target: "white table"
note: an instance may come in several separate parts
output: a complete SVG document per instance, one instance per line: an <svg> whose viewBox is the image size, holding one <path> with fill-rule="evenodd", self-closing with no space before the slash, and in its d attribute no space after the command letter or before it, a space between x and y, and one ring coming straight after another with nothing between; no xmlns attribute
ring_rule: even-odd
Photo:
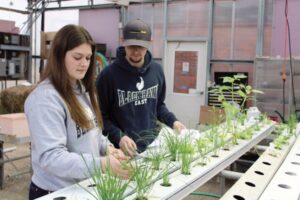
<svg viewBox="0 0 300 200"><path fill-rule="evenodd" d="M210 162L205 166L195 166L192 168L191 175L182 175L179 169L174 172L170 175L170 181L172 185L171 187L164 187L160 185L161 180L156 181L148 197L149 200L168 199L173 199L175 200L182 199L188 195L232 163L258 143L274 130L275 123L271 123L271 124L263 126L259 132L255 133L251 140L239 140L239 144L234 146L228 151L221 150L219 156L220 157L211 157ZM90 200L94 199L91 195L86 192L82 187L87 188L86 186L90 184L90 180L86 180L80 183L81 187L78 185L73 185L40 198L38 200L51 200L58 197L65 197L66 200L72 200L81 199ZM125 200L131 200L135 199L135 194L133 188L129 187L125 193Z"/></svg>

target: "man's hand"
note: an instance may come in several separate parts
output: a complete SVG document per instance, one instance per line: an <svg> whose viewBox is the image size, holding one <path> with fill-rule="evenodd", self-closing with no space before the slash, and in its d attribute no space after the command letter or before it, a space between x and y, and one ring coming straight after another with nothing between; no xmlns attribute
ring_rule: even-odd
<svg viewBox="0 0 300 200"><path fill-rule="evenodd" d="M175 121L173 124L173 129L177 130L179 134L180 133L181 133L182 130L187 128L185 126L184 124L183 124L179 121Z"/></svg>
<svg viewBox="0 0 300 200"><path fill-rule="evenodd" d="M130 155L128 156L133 157L136 153L137 147L135 142L129 137L125 135L125 136L122 137L119 143L119 145L121 149L125 154L126 155Z"/></svg>
<svg viewBox="0 0 300 200"><path fill-rule="evenodd" d="M122 168L122 165L120 161L113 156L111 155L109 155L105 157L101 157L101 167L103 172L105 173L109 167L111 168L112 172L121 178L126 179L128 179L129 175L129 171L125 169Z"/></svg>

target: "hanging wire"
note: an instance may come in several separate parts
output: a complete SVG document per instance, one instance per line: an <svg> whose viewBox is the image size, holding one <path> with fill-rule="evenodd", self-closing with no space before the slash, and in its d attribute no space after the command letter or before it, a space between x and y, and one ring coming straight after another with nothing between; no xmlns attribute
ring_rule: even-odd
<svg viewBox="0 0 300 200"><path fill-rule="evenodd" d="M292 101L293 105L291 110L290 113L290 114L295 113L297 108L296 107L296 99L295 95L294 80L294 75L292 61L292 51L291 44L290 27L288 17L288 0L286 0L285 3L285 16L287 29L288 37L289 50L290 64L290 69L291 85L292 97Z"/></svg>
<svg viewBox="0 0 300 200"><path fill-rule="evenodd" d="M282 81L283 87L282 85L283 97L283 101L282 106L283 106L282 110L283 108L283 112L282 114L284 120L285 117L285 101L286 103L285 96L285 90L286 74L286 62L287 46L287 38L288 40L287 35L288 37L287 30L288 32L287 23L287 7L285 4L285 32L284 49L284 60L282 68L282 79L283 83Z"/></svg>
<svg viewBox="0 0 300 200"><path fill-rule="evenodd" d="M288 0L285 0L285 31L284 50L284 61L282 69L283 92L283 111L282 116L276 109L275 111L280 117L283 123L286 123L287 121L285 118L285 90L286 72L286 68L287 62L286 64L287 58L287 44L289 47L289 53L290 71L290 75L291 83L290 81L291 86L290 90L292 93L292 106L290 103L290 110L289 114L297 114L298 110L296 108L296 101L294 83L294 76L292 58L291 38L290 35L290 29L288 17Z"/></svg>

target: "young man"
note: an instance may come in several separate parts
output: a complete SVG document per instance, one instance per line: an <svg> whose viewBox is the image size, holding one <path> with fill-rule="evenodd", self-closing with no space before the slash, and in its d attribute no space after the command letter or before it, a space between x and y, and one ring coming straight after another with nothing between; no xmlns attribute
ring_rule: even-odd
<svg viewBox="0 0 300 200"><path fill-rule="evenodd" d="M186 127L176 119L175 115L168 110L164 102L166 93L166 84L164 74L161 66L153 60L152 56L149 50L151 42L151 31L149 26L140 19L129 22L123 29L123 45L117 49L117 55L115 60L111 65L107 67L98 75L96 83L98 95L104 123L104 133L107 134L110 140L116 147L120 147L123 151L133 157L136 151L141 152L145 150L147 146L154 140L158 133L157 126L157 119L172 128L177 129L179 132Z"/></svg>

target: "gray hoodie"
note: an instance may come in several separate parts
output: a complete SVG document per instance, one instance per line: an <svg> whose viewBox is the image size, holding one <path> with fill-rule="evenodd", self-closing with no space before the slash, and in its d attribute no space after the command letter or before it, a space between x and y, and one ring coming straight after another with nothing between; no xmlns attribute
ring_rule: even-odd
<svg viewBox="0 0 300 200"><path fill-rule="evenodd" d="M96 123L94 128L87 130L80 127L74 122L64 101L49 80L45 80L36 87L25 101L25 113L28 121L31 137L31 153L33 174L32 181L38 186L46 190L54 191L73 184L89 177L88 167L92 171L94 167L100 167L100 155L105 155L108 142L107 138L102 135L102 130L98 127ZM75 91L77 98L82 105L86 113L90 120L96 121L95 115L92 109L88 96L82 87L78 87Z"/></svg>

